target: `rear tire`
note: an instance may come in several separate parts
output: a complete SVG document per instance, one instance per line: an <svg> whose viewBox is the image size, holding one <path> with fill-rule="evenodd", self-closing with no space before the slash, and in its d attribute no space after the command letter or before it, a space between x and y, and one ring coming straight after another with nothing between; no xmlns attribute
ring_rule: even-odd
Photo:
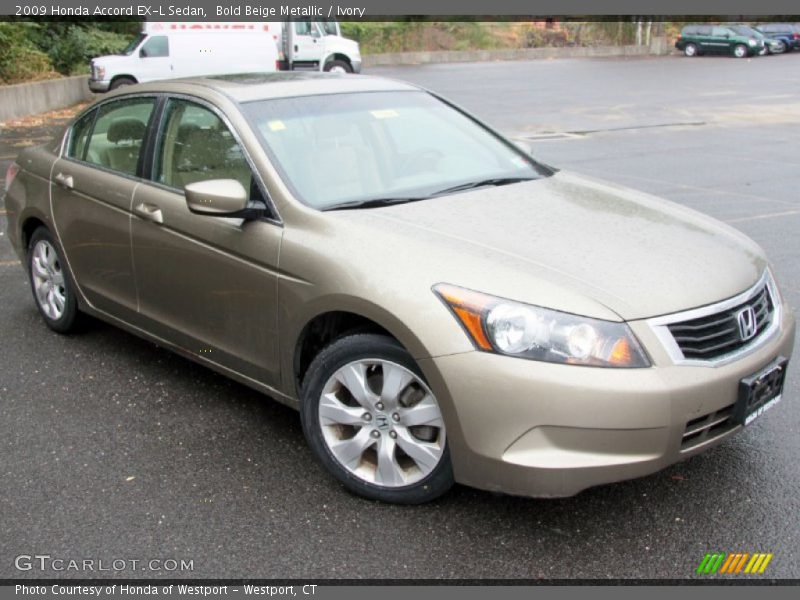
<svg viewBox="0 0 800 600"><path fill-rule="evenodd" d="M28 248L27 263L29 278L33 295L38 309L47 326L54 331L64 334L74 331L80 323L75 288L64 262L62 251L52 235L46 228L40 227L32 234Z"/></svg>
<svg viewBox="0 0 800 600"><path fill-rule="evenodd" d="M333 60L326 63L324 69L325 72L340 73L354 73L351 65L345 61L339 60Z"/></svg>
<svg viewBox="0 0 800 600"><path fill-rule="evenodd" d="M133 85L137 82L131 78L125 77L120 77L115 79L110 86L109 90L115 90L121 87Z"/></svg>
<svg viewBox="0 0 800 600"><path fill-rule="evenodd" d="M697 46L693 43L688 43L684 48L684 52L685 56L690 57L694 57L698 55L698 50Z"/></svg>
<svg viewBox="0 0 800 600"><path fill-rule="evenodd" d="M313 452L327 470L352 492L370 499L402 504L419 504L433 500L448 491L454 482L444 424L437 400L428 387L416 362L400 344L390 337L373 334L355 334L338 339L321 351L311 363L302 385L300 414L305 436Z"/></svg>

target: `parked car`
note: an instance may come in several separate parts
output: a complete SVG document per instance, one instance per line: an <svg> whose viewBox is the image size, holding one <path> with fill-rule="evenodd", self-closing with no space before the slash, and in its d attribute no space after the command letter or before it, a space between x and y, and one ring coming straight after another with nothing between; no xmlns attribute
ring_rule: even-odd
<svg viewBox="0 0 800 600"><path fill-rule="evenodd" d="M773 54L780 54L785 52L785 46L781 41L769 38L762 33L748 25L740 24L727 24L724 25L739 35L754 38L763 42L764 46L763 50L759 53L760 55Z"/></svg>
<svg viewBox="0 0 800 600"><path fill-rule="evenodd" d="M93 92L104 92L128 85L179 77L222 74L273 71L278 69L280 63L278 49L273 38L256 29L208 31L204 29L171 30L161 29L162 23L146 23L143 31L118 55L97 57L91 61L89 87ZM245 23L243 27L256 27Z"/></svg>
<svg viewBox="0 0 800 600"><path fill-rule="evenodd" d="M72 332L83 313L97 317L209 367L298 409L306 438L316 457L346 488L370 498L409 504L432 500L457 482L485 489L532 496L569 496L591 486L649 474L720 443L779 402L796 326L761 248L737 230L689 209L634 190L544 166L495 131L441 97L408 84L378 78L314 73L274 73L223 76L147 84L114 92L83 110L56 141L23 150L6 175L8 238L27 269L34 300L44 322L56 332Z"/></svg>
<svg viewBox="0 0 800 600"><path fill-rule="evenodd" d="M755 28L769 38L777 41L784 46L785 51L788 52L800 48L800 30L795 25L788 23L770 23L766 24L758 24Z"/></svg>
<svg viewBox="0 0 800 600"><path fill-rule="evenodd" d="M687 25L682 30L675 43L675 47L689 57L707 54L726 54L741 58L757 55L764 50L764 42L752 36L738 34L728 27L711 25Z"/></svg>

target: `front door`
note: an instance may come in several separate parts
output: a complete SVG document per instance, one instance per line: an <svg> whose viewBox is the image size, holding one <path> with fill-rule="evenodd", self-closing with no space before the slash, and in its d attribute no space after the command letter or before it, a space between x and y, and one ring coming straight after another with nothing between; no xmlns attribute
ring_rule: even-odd
<svg viewBox="0 0 800 600"><path fill-rule="evenodd" d="M318 69L323 52L323 40L322 35L317 23L308 21L297 21L290 24L292 28L292 37L290 41L291 59L293 69Z"/></svg>
<svg viewBox="0 0 800 600"><path fill-rule="evenodd" d="M205 105L184 99L169 99L155 147L152 183L140 185L134 192L132 232L134 261L140 301L140 316L144 327L189 353L270 385L279 385L279 364L277 340L277 269L282 227L266 220L245 220L195 215L188 210L182 188L189 183L214 179L237 179L250 191L252 201L263 201L263 190L232 131L214 110Z"/></svg>
<svg viewBox="0 0 800 600"><path fill-rule="evenodd" d="M138 82L144 82L164 79L173 77L173 60L170 49L169 37L164 35L156 35L154 36L149 36L139 49L139 58L138 71L134 74L137 78Z"/></svg>
<svg viewBox="0 0 800 600"><path fill-rule="evenodd" d="M136 313L137 303L130 239L130 210L133 193L139 182L143 141L155 107L155 97L134 97L109 102L85 115L72 126L65 154L54 164L52 191L52 209L57 233L66 253L67 261L84 296L94 307L127 319L132 319Z"/></svg>

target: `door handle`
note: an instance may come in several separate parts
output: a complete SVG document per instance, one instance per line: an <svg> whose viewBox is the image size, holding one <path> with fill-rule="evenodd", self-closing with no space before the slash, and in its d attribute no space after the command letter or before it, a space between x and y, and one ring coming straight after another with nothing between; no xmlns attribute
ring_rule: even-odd
<svg viewBox="0 0 800 600"><path fill-rule="evenodd" d="M54 177L56 184L66 189L72 189L74 185L73 177L69 175L64 175L63 173L59 173Z"/></svg>
<svg viewBox="0 0 800 600"><path fill-rule="evenodd" d="M145 203L140 203L134 207L134 212L141 217L159 224L163 224L163 215L161 210L157 205Z"/></svg>

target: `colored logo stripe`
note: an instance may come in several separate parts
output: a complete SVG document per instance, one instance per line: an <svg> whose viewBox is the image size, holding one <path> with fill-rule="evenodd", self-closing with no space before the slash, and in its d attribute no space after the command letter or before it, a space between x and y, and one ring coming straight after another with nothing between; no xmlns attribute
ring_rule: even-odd
<svg viewBox="0 0 800 600"><path fill-rule="evenodd" d="M773 557L773 553L729 553L718 552L714 553L706 553L695 573L702 574L737 574L741 573L750 574L763 574L767 566Z"/></svg>

